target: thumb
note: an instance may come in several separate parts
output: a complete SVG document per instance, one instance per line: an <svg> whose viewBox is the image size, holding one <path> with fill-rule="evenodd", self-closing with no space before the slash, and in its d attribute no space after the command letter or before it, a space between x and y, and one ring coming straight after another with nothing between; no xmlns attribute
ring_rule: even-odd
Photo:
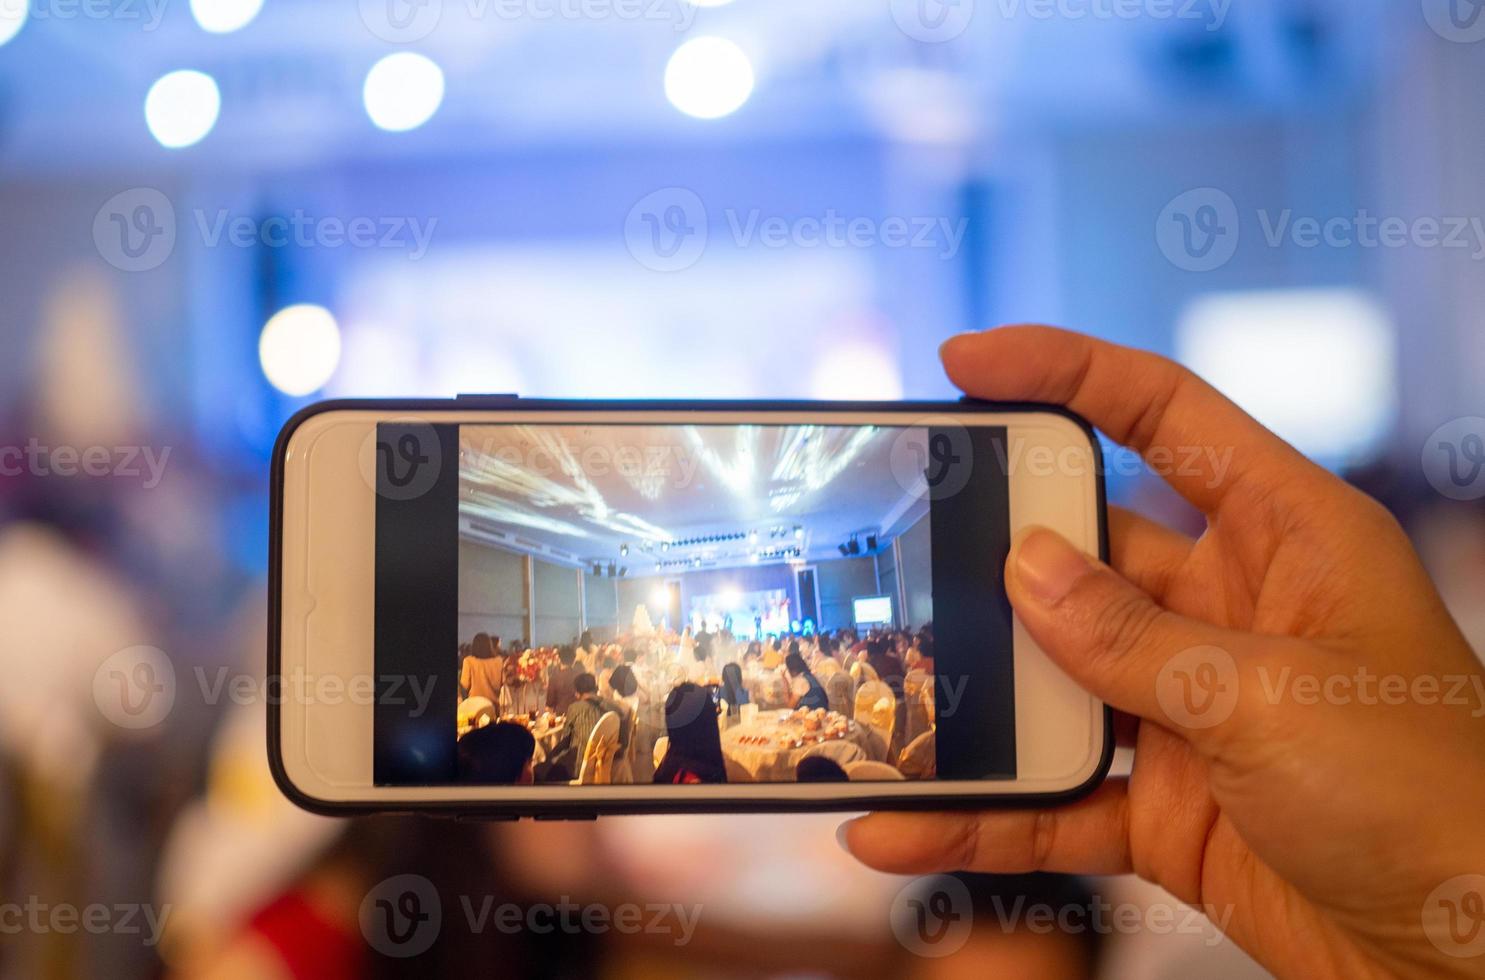
<svg viewBox="0 0 1485 980"><path fill-rule="evenodd" d="M1006 567L1007 590L1016 614L1045 653L1085 689L1119 709L1187 734L1198 747L1215 745L1215 737L1233 726L1232 717L1239 704L1239 671L1234 655L1247 641L1246 636L1167 611L1113 569L1082 552L1055 532L1039 526L1023 530L1013 543Z"/></svg>

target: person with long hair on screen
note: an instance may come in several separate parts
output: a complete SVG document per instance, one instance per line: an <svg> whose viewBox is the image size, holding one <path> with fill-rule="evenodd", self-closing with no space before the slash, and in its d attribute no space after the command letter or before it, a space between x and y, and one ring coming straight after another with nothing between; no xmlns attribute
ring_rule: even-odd
<svg viewBox="0 0 1485 980"><path fill-rule="evenodd" d="M717 707L709 692L700 686L687 682L675 687L665 701L665 715L669 743L666 754L654 776L654 783L678 784L726 783L727 779L717 719Z"/></svg>
<svg viewBox="0 0 1485 980"><path fill-rule="evenodd" d="M729 715L735 717L739 715L741 706L749 702L749 697L743 678L741 667L735 661L724 665L721 670L721 685L719 689L719 697L727 703Z"/></svg>
<svg viewBox="0 0 1485 980"><path fill-rule="evenodd" d="M464 658L461 669L460 686L466 697L485 697L494 705L501 704L501 690L505 683L505 660L500 649L499 639L481 631L475 635L470 645L468 656Z"/></svg>

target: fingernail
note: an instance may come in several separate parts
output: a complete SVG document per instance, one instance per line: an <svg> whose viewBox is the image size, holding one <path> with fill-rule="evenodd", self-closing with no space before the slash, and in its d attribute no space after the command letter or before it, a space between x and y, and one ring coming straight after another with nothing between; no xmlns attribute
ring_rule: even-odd
<svg viewBox="0 0 1485 980"><path fill-rule="evenodd" d="M949 338L942 343L939 348L939 355L941 359L945 356L951 346L961 344L974 337L978 336L980 332L974 331L968 331L960 333Z"/></svg>
<svg viewBox="0 0 1485 980"><path fill-rule="evenodd" d="M840 848L848 854L852 853L847 842L847 835L848 829L856 820L848 820L837 826L836 833L836 839Z"/></svg>
<svg viewBox="0 0 1485 980"><path fill-rule="evenodd" d="M1055 532L1039 527L1031 530L1020 541L1016 551L1016 572L1019 582L1038 600L1047 605L1058 603L1073 587L1077 581L1092 571L1093 566L1086 556Z"/></svg>

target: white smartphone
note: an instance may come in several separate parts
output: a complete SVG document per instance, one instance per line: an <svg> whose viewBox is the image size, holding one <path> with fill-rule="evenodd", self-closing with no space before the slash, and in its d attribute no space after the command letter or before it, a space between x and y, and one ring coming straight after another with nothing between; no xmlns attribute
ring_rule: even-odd
<svg viewBox="0 0 1485 980"><path fill-rule="evenodd" d="M471 395L448 401L323 402L301 411L283 428L273 459L269 673L284 696L270 700L269 755L280 789L314 812L424 811L481 818L581 818L621 813L941 808L1055 802L1089 792L1106 774L1113 750L1109 712L1043 655L1011 613L1002 567L1017 529L1044 524L1101 557L1107 554L1101 452L1088 424L1057 407L979 403L564 402Z"/></svg>

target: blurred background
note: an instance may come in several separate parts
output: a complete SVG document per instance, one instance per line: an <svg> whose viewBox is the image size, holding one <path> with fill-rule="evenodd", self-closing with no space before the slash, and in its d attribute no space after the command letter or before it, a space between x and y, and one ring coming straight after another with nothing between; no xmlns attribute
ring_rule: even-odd
<svg viewBox="0 0 1485 980"><path fill-rule="evenodd" d="M950 956L933 956L898 925L924 883L862 871L835 848L835 817L645 818L493 827L386 819L349 824L302 815L277 798L262 758L268 455L285 418L315 397L517 392L530 396L949 398L934 352L953 333L1006 321L1049 321L1182 358L1307 452L1381 498L1404 522L1477 650L1485 638L1485 324L1485 108L1485 7L1476 0L406 0L0 0L0 622L0 977L335 976L442 968L523 976L704 976L1255 975L1258 968L1160 893L1130 880L964 879L975 926ZM701 910L694 933L471 929L467 907L563 899L607 907L678 903ZM410 960L383 954L360 912L397 874L420 874L442 898L443 930L430 952ZM1007 894L1055 908L1125 907L1169 912L1176 926L1095 927L1070 918L1046 934L996 921ZM1111 470L1111 497L1194 531L1201 524L1127 458ZM172 673L167 709L141 717L110 691L119 657Z"/></svg>

